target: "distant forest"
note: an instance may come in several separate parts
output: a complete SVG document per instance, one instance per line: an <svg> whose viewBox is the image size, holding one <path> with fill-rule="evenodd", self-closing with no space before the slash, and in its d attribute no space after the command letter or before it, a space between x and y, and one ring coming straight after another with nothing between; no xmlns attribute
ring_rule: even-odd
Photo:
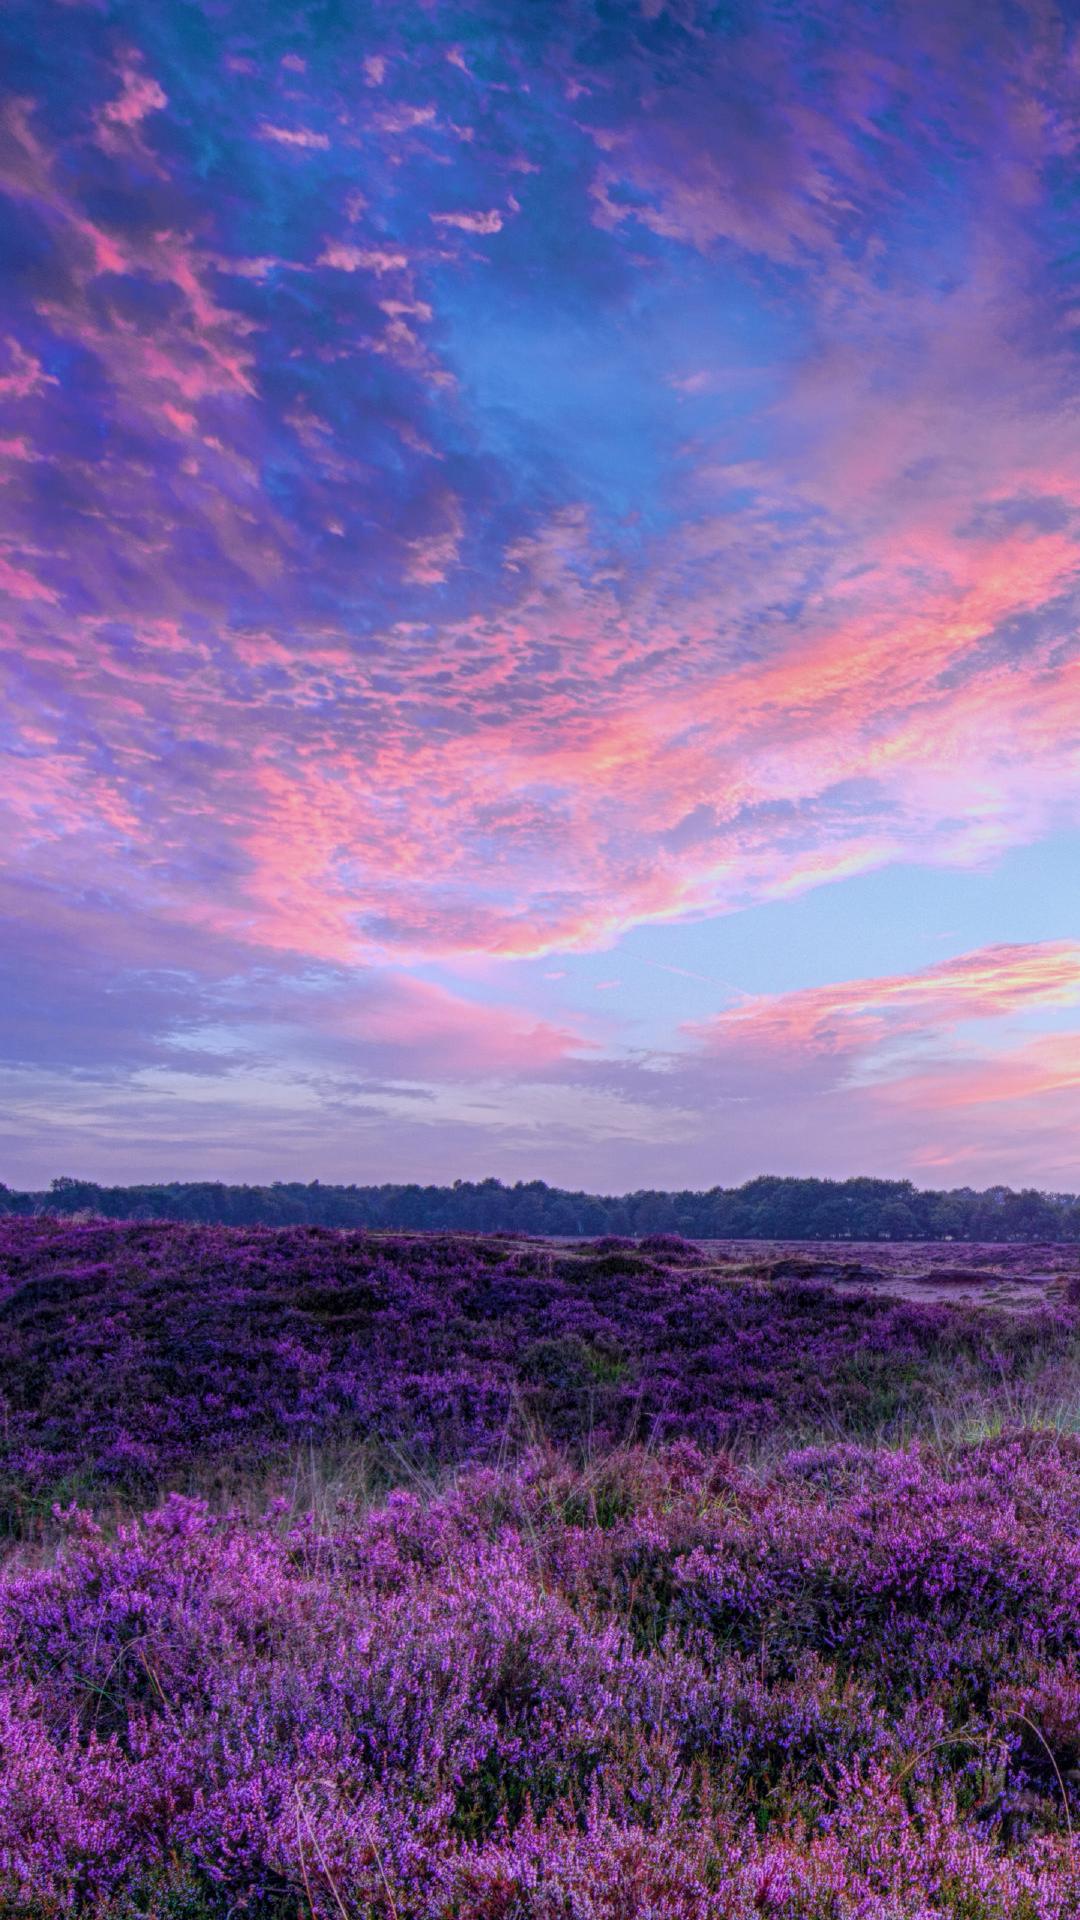
<svg viewBox="0 0 1080 1920"><path fill-rule="evenodd" d="M504 1232L561 1236L640 1235L674 1231L690 1238L1080 1241L1080 1200L1074 1195L1010 1189L923 1191L904 1181L855 1178L843 1181L765 1176L735 1188L714 1187L706 1191L641 1191L617 1197L565 1191L538 1180L507 1186L496 1179L439 1186L407 1184L368 1186L283 1182L262 1186L193 1182L111 1187L72 1178L56 1178L46 1191L17 1192L0 1184L0 1213L94 1214L112 1218L248 1225L308 1224L331 1227Z"/></svg>

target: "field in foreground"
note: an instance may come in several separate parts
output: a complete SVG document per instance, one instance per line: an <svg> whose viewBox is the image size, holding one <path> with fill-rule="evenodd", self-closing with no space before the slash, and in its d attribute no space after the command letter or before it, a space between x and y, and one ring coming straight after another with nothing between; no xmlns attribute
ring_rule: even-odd
<svg viewBox="0 0 1080 1920"><path fill-rule="evenodd" d="M1080 1330L1071 1249L964 1249L963 1265L918 1251L597 1246L15 1221L0 1236L4 1555L0 1570L0 1913L269 1920L754 1920L1070 1920L1080 1906L1080 1449Z"/></svg>

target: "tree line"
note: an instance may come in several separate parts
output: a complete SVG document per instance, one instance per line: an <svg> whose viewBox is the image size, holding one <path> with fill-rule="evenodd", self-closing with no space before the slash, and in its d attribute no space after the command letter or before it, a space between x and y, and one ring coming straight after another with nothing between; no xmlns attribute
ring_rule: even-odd
<svg viewBox="0 0 1080 1920"><path fill-rule="evenodd" d="M1080 1241L1080 1199L1074 1195L998 1186L987 1189L918 1190L911 1182L860 1177L844 1180L762 1176L735 1188L714 1187L705 1191L640 1191L616 1197L564 1190L537 1180L507 1185L494 1178L448 1185L390 1184L367 1186L275 1181L263 1186L191 1181L114 1187L62 1176L41 1191L15 1191L0 1184L0 1213L90 1214L112 1218L245 1225L309 1224L332 1227L503 1232L561 1236L642 1235L670 1231L690 1238Z"/></svg>

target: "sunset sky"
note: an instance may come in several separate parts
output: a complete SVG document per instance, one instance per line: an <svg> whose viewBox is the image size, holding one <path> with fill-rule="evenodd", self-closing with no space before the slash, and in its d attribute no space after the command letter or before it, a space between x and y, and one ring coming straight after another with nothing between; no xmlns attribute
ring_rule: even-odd
<svg viewBox="0 0 1080 1920"><path fill-rule="evenodd" d="M764 1171L1080 1189L1080 192L1080 40L1075 7L1034 0L705 4L705 0L221 0L7 0L0 23L0 733L3 737L0 1178L438 1180L496 1175L599 1189L730 1184Z"/></svg>

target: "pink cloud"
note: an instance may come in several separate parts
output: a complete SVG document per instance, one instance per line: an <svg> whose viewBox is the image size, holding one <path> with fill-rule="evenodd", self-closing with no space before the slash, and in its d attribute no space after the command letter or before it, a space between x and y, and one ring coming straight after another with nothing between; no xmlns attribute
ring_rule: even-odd
<svg viewBox="0 0 1080 1920"><path fill-rule="evenodd" d="M814 1056L845 1062L872 1058L884 1045L928 1035L940 1039L962 1023L999 1018L1032 1010L1080 1006L1080 945L1066 941L993 946L927 967L919 972L851 981L774 996L755 996L687 1032L715 1058L729 1049L758 1051L781 1059Z"/></svg>
<svg viewBox="0 0 1080 1920"><path fill-rule="evenodd" d="M434 106L414 106L400 103L377 114L376 123L382 133L396 134L413 131L421 127L432 125L436 119L436 110Z"/></svg>
<svg viewBox="0 0 1080 1920"><path fill-rule="evenodd" d="M420 584L437 584L446 580L448 574L458 563L460 545L465 531L465 520L461 502L454 496L444 495L439 503L440 516L445 523L441 529L408 542L409 557L406 572L407 579Z"/></svg>
<svg viewBox="0 0 1080 1920"><path fill-rule="evenodd" d="M526 1075L545 1071L588 1049L580 1035L516 1009L472 1002L433 984L399 976L361 994L354 1011L335 1013L334 1028L361 1040L365 1046L393 1052L397 1071L409 1071L416 1079L477 1078L503 1074Z"/></svg>
<svg viewBox="0 0 1080 1920"><path fill-rule="evenodd" d="M927 1070L910 1073L892 1089L883 1089L884 1099L892 1094L909 1110L952 1116L955 1112L962 1124L970 1125L972 1115L991 1105L1036 1105L1054 1096L1080 1093L1080 1032L1037 1037L996 1057L942 1062Z"/></svg>
<svg viewBox="0 0 1080 1920"><path fill-rule="evenodd" d="M378 275L407 268L409 259L404 252L394 249L374 247L364 247L338 242L328 242L317 259L317 265L330 267L348 273L364 270L373 272Z"/></svg>
<svg viewBox="0 0 1080 1920"><path fill-rule="evenodd" d="M8 361L8 371L0 374L0 397L12 400L21 400L39 393L48 386L57 386L58 382L55 376L46 374L40 360L34 355L24 350L17 340L8 337L5 343Z"/></svg>
<svg viewBox="0 0 1080 1920"><path fill-rule="evenodd" d="M178 408L170 402L164 402L162 406L162 412L165 418L180 432L186 435L196 432L197 424L196 416L191 412Z"/></svg>
<svg viewBox="0 0 1080 1920"><path fill-rule="evenodd" d="M484 212L431 213L430 218L434 224L446 227L456 228L462 231L479 235L488 235L500 232L504 224L502 214L495 209Z"/></svg>
<svg viewBox="0 0 1080 1920"><path fill-rule="evenodd" d="M728 1180L745 1178L762 1169L844 1176L856 1171L889 1175L903 1169L936 1185L947 1169L951 1179L1069 1184L1075 1177L1075 1141L1080 1124L1080 945L1067 941L992 946L909 973L839 982L780 994L747 996L720 1015L683 1028L690 1049L625 1069L622 1098L658 1110L652 1132L658 1159L674 1139L686 1138L687 1169L705 1170L696 1142L707 1136Z"/></svg>
<svg viewBox="0 0 1080 1920"><path fill-rule="evenodd" d="M0 551L0 592L18 601L57 604L58 594L26 568L9 559L4 553Z"/></svg>
<svg viewBox="0 0 1080 1920"><path fill-rule="evenodd" d="M364 952L370 922L379 942L444 951L542 952L606 942L630 922L701 913L811 886L904 854L970 860L1039 830L1070 790L1071 725L1080 669L1035 646L1022 672L992 659L940 693L936 683L979 652L995 627L1061 592L1074 573L1074 549L1064 534L1018 534L992 542L958 541L912 592L906 564L885 558L852 589L824 593L776 657L726 661L715 635L719 592L734 618L748 620L800 558L745 537L740 552L718 541L704 563L688 542L666 562L693 584L673 614L663 570L622 595L592 547L588 516L567 514L506 554L518 597L498 614L443 622L437 654L403 622L385 639L394 656L394 689L374 682L371 663L333 626L322 642L335 707L309 695L317 654L294 642L254 653L242 716L221 684L183 688L187 730L218 753L204 803L242 856L234 893L222 892L213 911L234 930L246 921L256 939L344 959ZM153 716L117 703L122 676L96 640L83 645L83 686L98 734L126 756ZM458 553L459 522L450 514L446 527L413 539L413 579L437 585ZM831 786L873 779L881 808L875 821L829 806ZM228 769L239 723L248 739L235 782ZM417 732L412 716L421 703L440 725ZM177 387L189 413L206 382ZM363 732L351 737L349 714L364 710Z"/></svg>
<svg viewBox="0 0 1080 1920"><path fill-rule="evenodd" d="M115 151L119 143L118 134L134 134L148 116L167 107L169 97L154 79L140 71L136 64L127 64L121 70L121 92L116 98L106 103L97 116L98 141L108 151Z"/></svg>
<svg viewBox="0 0 1080 1920"><path fill-rule="evenodd" d="M327 150L330 145L329 136L324 133L305 128L286 128L272 123L261 122L258 130L261 137L281 145L300 150Z"/></svg>
<svg viewBox="0 0 1080 1920"><path fill-rule="evenodd" d="M39 312L62 333L72 335L101 359L121 392L140 413L146 403L146 384L173 386L188 403L225 390L253 394L250 372L252 357L243 342L253 323L221 306L208 288L209 267L189 235L164 229L123 244L80 211L57 174L51 157L33 129L31 104L17 101L6 110L7 153L0 157L0 177L13 194L44 213L57 230L57 263L67 269L68 287L40 301ZM175 288L182 297L182 315L165 323L150 337L112 313L107 293L103 300L90 284L103 275L137 273Z"/></svg>

